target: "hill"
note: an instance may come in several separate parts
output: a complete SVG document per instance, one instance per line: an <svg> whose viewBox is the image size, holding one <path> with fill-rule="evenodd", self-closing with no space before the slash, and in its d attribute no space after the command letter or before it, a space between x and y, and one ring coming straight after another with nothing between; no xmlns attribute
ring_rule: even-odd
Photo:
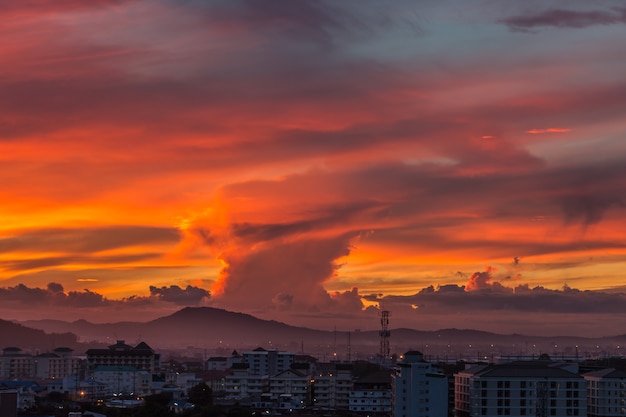
<svg viewBox="0 0 626 417"><path fill-rule="evenodd" d="M41 351L50 350L59 347L69 347L73 349L82 349L75 335L68 332L47 334L40 329L35 329L24 326L23 325L0 319L0 348L13 347L18 347L24 350L35 351Z"/></svg>
<svg viewBox="0 0 626 417"><path fill-rule="evenodd" d="M81 341L113 344L117 340L124 340L131 345L144 341L156 349L180 349L194 347L213 354L225 355L237 350L261 347L309 353L330 359L328 355L336 355L338 359L367 357L379 353L379 331L337 332L298 327L275 321L260 319L250 315L209 307L188 307L172 314L145 323L127 322L96 324L81 320L69 323L60 321L47 320L23 322L28 326L49 332L78 334ZM392 353L400 353L417 349L432 357L483 359L500 355L538 355L542 353L564 357L607 355L619 354L619 346L626 344L625 335L597 339L565 336L545 337L515 334L499 334L469 329L443 329L435 331L423 331L404 328L391 330L390 344Z"/></svg>

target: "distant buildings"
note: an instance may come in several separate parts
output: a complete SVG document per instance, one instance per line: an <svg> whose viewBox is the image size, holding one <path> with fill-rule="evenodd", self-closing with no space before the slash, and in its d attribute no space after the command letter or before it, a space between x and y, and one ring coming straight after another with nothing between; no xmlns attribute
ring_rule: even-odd
<svg viewBox="0 0 626 417"><path fill-rule="evenodd" d="M16 347L4 348L0 357L0 390L20 410L28 410L35 405L37 397L53 392L68 394L74 401L101 401L110 406L125 407L141 405L141 397L160 393L172 396L170 409L175 412L189 409L187 394L190 389L202 383L209 385L215 395L214 400L221 405L249 406L265 412L289 413L304 409L312 413L333 414L348 413L365 417L445 417L454 413L455 417L529 416L539 417L558 416L626 417L626 372L610 368L580 374L578 361L521 360L492 364L471 365L451 376L453 364L440 364L451 372L445 376L438 366L425 360L419 351L409 351L391 368L381 367L379 362L318 362L316 358L273 349L259 348L239 354L236 350L230 357L212 357L206 361L182 362L172 359L162 368L159 355L143 341L134 347L119 341L105 349L91 349L86 352L86 359L73 355L72 349L62 348L36 355L26 354ZM623 366L617 360L613 366Z"/></svg>
<svg viewBox="0 0 626 417"><path fill-rule="evenodd" d="M43 353L35 356L28 354L22 353L21 349L14 347L8 347L3 349L3 354L0 358L0 379L30 379L35 378L46 379L63 378L69 375L75 374L80 369L81 363L81 358L72 355L73 351L72 349L64 347L57 348L50 352Z"/></svg>

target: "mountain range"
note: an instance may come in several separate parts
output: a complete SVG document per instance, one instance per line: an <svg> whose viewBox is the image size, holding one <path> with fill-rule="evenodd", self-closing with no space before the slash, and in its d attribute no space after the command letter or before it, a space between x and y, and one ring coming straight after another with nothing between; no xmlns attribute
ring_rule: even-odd
<svg viewBox="0 0 626 417"><path fill-rule="evenodd" d="M187 307L170 315L146 322L123 322L100 324L79 320L72 322L52 320L33 320L16 323L0 322L4 326L12 325L21 332L30 327L33 339L48 347L54 342L57 346L73 344L71 337L75 334L82 343L112 345L118 340L125 340L129 345L144 341L156 349L183 349L191 347L223 355L235 349L248 349L257 347L272 348L321 355L337 355L341 358L366 356L378 353L380 349L380 337L378 331L337 332L298 327L275 321L262 320L251 315L208 307ZM463 356L505 354L538 354L543 353L567 355L619 354L622 345L626 346L626 335L598 339L562 336L547 337L513 334L505 335L466 329L444 329L436 331L422 331L404 328L391 330L389 342L391 353L417 349L431 355L456 357ZM18 330L3 331L0 326L0 344L7 346L20 346L27 342L6 335Z"/></svg>

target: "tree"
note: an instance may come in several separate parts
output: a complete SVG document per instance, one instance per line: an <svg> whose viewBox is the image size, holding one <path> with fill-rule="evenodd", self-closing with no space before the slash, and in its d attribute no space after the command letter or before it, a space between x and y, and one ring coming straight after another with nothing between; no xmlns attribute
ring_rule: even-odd
<svg viewBox="0 0 626 417"><path fill-rule="evenodd" d="M210 387L205 383L203 382L189 389L188 394L188 398L189 402L201 407L207 406L212 404L212 391Z"/></svg>

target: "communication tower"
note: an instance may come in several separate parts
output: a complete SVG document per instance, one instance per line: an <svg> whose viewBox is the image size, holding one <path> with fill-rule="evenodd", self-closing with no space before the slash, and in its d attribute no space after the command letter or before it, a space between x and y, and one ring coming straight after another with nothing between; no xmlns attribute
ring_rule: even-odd
<svg viewBox="0 0 626 417"><path fill-rule="evenodd" d="M388 359L390 356L390 339L389 320L390 312L384 309L381 313L381 329L379 333L380 337L380 350L379 354L382 359Z"/></svg>

